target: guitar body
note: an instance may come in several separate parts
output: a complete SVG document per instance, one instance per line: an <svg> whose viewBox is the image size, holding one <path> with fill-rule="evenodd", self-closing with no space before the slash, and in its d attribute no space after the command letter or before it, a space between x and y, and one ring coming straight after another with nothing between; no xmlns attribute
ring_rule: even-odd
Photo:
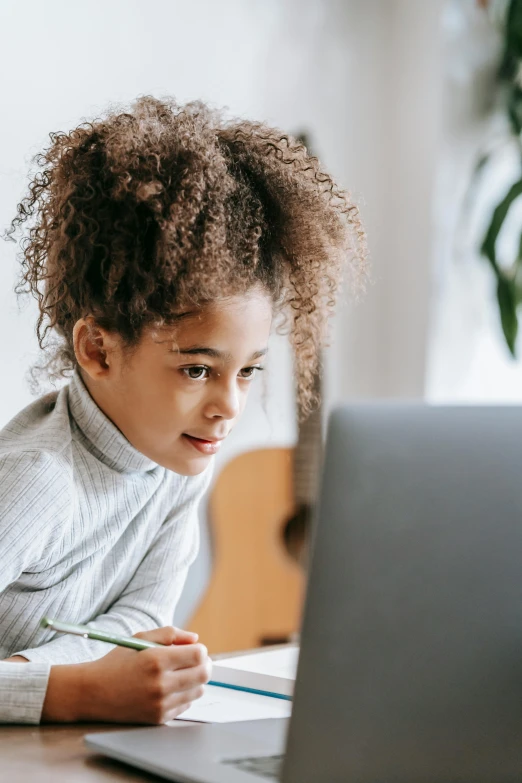
<svg viewBox="0 0 522 783"><path fill-rule="evenodd" d="M268 448L242 454L226 465L217 480L210 498L208 514L213 541L213 570L208 591L189 624L212 653L252 648L286 639L299 628L304 591L305 572L286 552L283 537L284 524L295 508L293 480L294 449Z"/></svg>

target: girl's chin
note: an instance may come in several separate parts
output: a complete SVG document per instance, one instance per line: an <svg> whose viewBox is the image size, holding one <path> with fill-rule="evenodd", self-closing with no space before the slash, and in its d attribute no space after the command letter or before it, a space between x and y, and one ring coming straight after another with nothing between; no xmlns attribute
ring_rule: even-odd
<svg viewBox="0 0 522 783"><path fill-rule="evenodd" d="M192 454L186 455L187 449L183 449L183 453L179 453L173 456L169 459L158 460L158 464L171 471L180 475L189 476L197 475L203 472L207 467L212 456L203 454L191 448Z"/></svg>

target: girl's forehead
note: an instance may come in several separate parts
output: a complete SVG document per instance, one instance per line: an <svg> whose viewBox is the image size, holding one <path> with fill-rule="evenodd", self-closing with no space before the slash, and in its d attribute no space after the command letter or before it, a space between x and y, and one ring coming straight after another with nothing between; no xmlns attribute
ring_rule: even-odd
<svg viewBox="0 0 522 783"><path fill-rule="evenodd" d="M258 343L268 340L272 319L272 304L268 297L263 296L253 297L247 299L238 297L218 301L196 310L187 310L181 313L174 324L154 329L152 335L156 342L175 344L188 340L202 343L217 340L221 342L251 342Z"/></svg>
<svg viewBox="0 0 522 783"><path fill-rule="evenodd" d="M272 319L273 306L269 295L262 292L249 292L243 295L223 297L197 308L185 308L177 315L174 324L162 327L160 331L176 335L188 331L215 329L240 319L246 322L265 322Z"/></svg>

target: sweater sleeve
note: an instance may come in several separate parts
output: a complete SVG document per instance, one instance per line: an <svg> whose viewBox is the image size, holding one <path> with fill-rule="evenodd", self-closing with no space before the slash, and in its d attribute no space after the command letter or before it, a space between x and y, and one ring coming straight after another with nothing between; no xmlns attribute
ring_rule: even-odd
<svg viewBox="0 0 522 783"><path fill-rule="evenodd" d="M20 723L37 724L40 722L51 666L46 663L13 663L0 661L0 723Z"/></svg>
<svg viewBox="0 0 522 783"><path fill-rule="evenodd" d="M0 455L0 596L5 587L17 579L24 570L34 564L49 545L70 507L68 490L63 471L53 456L36 451ZM23 663L0 662L0 723L39 723L46 692L50 669L47 662ZM0 633L2 620L0 615Z"/></svg>
<svg viewBox="0 0 522 783"><path fill-rule="evenodd" d="M158 533L126 587L107 612L92 618L88 625L121 635L130 636L138 632L172 624L175 608L185 582L188 570L198 551L199 541L198 506L211 481L213 461L202 474L186 478L181 495L178 502L161 526ZM40 647L23 650L16 653L36 662L53 664L78 663L96 659L108 653L114 647L106 643L69 635L59 635Z"/></svg>

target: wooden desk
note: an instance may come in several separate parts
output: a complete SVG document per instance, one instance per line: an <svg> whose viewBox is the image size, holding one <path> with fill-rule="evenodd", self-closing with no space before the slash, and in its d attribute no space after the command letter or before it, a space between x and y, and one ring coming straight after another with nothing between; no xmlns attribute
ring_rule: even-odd
<svg viewBox="0 0 522 783"><path fill-rule="evenodd" d="M39 783L105 783L117 781L127 781L137 783L157 783L166 780L155 775L143 772L124 764L95 753L86 747L83 741L84 734L134 728L129 725L103 724L90 724L46 725L39 726L13 725L0 726L0 781L8 783L28 783L32 781ZM233 655L246 654L254 650L212 656L214 660ZM179 720L173 730L182 725L191 725L190 722ZM276 647L261 649L277 649Z"/></svg>
<svg viewBox="0 0 522 783"><path fill-rule="evenodd" d="M164 778L138 770L90 751L83 742L84 735L88 733L134 728L128 725L98 724L51 725L39 726L0 726L0 780L10 783L28 783L33 780L37 783L105 783L119 781L126 781L138 783L164 782ZM187 725L188 722L179 721L179 725Z"/></svg>

